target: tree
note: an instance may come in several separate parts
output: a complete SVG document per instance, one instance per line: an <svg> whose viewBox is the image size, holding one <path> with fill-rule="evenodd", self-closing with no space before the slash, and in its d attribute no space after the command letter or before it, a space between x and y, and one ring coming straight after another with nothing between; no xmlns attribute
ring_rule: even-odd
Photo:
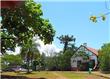
<svg viewBox="0 0 110 79"><path fill-rule="evenodd" d="M63 70L61 71L66 70L70 70L71 69L71 65L70 60L73 55L74 55L76 49L76 45L75 47L73 43L72 45L68 45L68 47L65 51L65 53L62 51L61 51L58 53L54 53L54 55L47 56L46 55L45 60L44 64L45 62L45 68L49 70Z"/></svg>
<svg viewBox="0 0 110 79"><path fill-rule="evenodd" d="M45 70L46 66L46 61L45 63L46 59L45 61L46 58L45 53L41 53L43 54L40 54L39 58L38 56L37 59L33 61L33 70L36 70L34 71L39 70L40 71L41 70Z"/></svg>
<svg viewBox="0 0 110 79"><path fill-rule="evenodd" d="M49 21L50 20L43 19L42 17L43 13L41 9L41 5L37 3L36 3L32 0L26 0L23 5L18 8L2 8L1 11L2 20L1 24L2 22L1 30L0 35L1 33L1 52L2 54L6 52L6 50L9 50L14 51L16 46L23 46L23 44L24 44L29 40L27 39L31 39L36 35L37 35L41 38L40 39L44 41L44 43L51 43L53 40L54 34L55 36L55 31Z"/></svg>
<svg viewBox="0 0 110 79"><path fill-rule="evenodd" d="M61 70L71 70L71 61L70 63L71 59L70 61L71 57L75 54L75 51L68 49L65 51L65 53L60 54L59 59L59 66Z"/></svg>
<svg viewBox="0 0 110 79"><path fill-rule="evenodd" d="M29 68L31 63L31 67L34 60L35 61L40 55L39 50L38 52L37 44L34 44L36 43L30 40L30 42L29 42L22 47L21 51L20 55L21 53L21 57L25 60L23 61L26 61L27 65L27 69L28 69L27 73L30 73Z"/></svg>
<svg viewBox="0 0 110 79"><path fill-rule="evenodd" d="M61 37L56 37L61 41L59 42L64 44L63 52L64 51L65 52L68 46L69 42L74 41L75 43L76 38L72 37L74 36L64 35L59 36Z"/></svg>
<svg viewBox="0 0 110 79"><path fill-rule="evenodd" d="M21 55L12 55L6 54L2 56L1 59L1 67L2 69L9 68L15 66L19 66L23 64L23 62L20 56Z"/></svg>
<svg viewBox="0 0 110 79"><path fill-rule="evenodd" d="M57 57L56 56L52 56L51 58L51 56L47 56L45 62L46 70L58 70L59 66L58 65L58 61L59 61Z"/></svg>
<svg viewBox="0 0 110 79"><path fill-rule="evenodd" d="M60 37L56 37L60 40L60 43L64 44L64 47L63 52L65 52L68 46L69 42L74 41L74 43L76 39L72 36L66 35L61 35Z"/></svg>
<svg viewBox="0 0 110 79"><path fill-rule="evenodd" d="M99 51L99 60L100 66L99 66L101 71L110 71L110 43L107 43L103 45Z"/></svg>
<svg viewBox="0 0 110 79"><path fill-rule="evenodd" d="M46 58L45 53L42 53L40 57L41 63L40 61L41 65L41 69L44 70L45 70L45 66L46 66L45 60Z"/></svg>
<svg viewBox="0 0 110 79"><path fill-rule="evenodd" d="M70 61L71 57L75 54L76 47L72 44L73 45L69 45L64 54L63 50L62 52L61 50L58 54L57 52L53 57L49 57L51 58L47 61L49 65L49 69L50 68L53 70L71 70L71 65ZM50 62L50 63L49 64L49 62Z"/></svg>

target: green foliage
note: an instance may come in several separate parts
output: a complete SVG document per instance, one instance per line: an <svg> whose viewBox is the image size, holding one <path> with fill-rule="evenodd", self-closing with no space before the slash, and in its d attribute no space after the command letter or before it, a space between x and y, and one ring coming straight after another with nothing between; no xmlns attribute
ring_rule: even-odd
<svg viewBox="0 0 110 79"><path fill-rule="evenodd" d="M53 68L55 68L57 64L55 63L57 62L56 59L57 61L56 57L46 57L46 61L45 62L46 66L46 70L56 70Z"/></svg>
<svg viewBox="0 0 110 79"><path fill-rule="evenodd" d="M41 17L43 14L42 10L41 9L41 5L37 3L36 3L32 0L26 0L22 6L18 8L10 9L12 8L2 8L1 10L2 22L1 22L2 24L1 29L2 29L0 33L1 35L1 52L4 53L5 53L7 49L8 50L14 51L17 44L17 46L22 46L27 43L28 40L33 38L36 34L37 35L41 38L40 39L44 41L44 43L51 43L53 40L54 34L55 36L55 31L49 21L49 20L44 19Z"/></svg>
<svg viewBox="0 0 110 79"><path fill-rule="evenodd" d="M33 63L32 68L34 71L39 70L40 71L41 70L45 70L46 64L45 60L46 58L45 54L43 52L42 55L41 53L39 57L36 57L38 58L31 63Z"/></svg>
<svg viewBox="0 0 110 79"><path fill-rule="evenodd" d="M76 52L71 49L69 47L65 52L64 54L62 51L57 54L56 55L52 57L48 57L46 61L46 65L49 70L70 70L71 69L71 65L70 60L73 55L73 54Z"/></svg>
<svg viewBox="0 0 110 79"><path fill-rule="evenodd" d="M101 50L99 50L99 55L100 69L103 71L110 71L110 43L108 43L104 44L101 48Z"/></svg>
<svg viewBox="0 0 110 79"><path fill-rule="evenodd" d="M70 61L72 60L70 60L72 56L73 56L75 52L74 52L70 50L66 50L64 54L61 54L61 56L59 56L59 66L61 70L71 70L71 64Z"/></svg>
<svg viewBox="0 0 110 79"><path fill-rule="evenodd" d="M26 65L28 70L27 72L31 72L29 71L30 65L30 63L32 68L33 61L34 61L39 58L40 54L37 47L37 43L36 45L35 42L30 40L30 41L21 48L21 53L20 54L23 60L26 61Z"/></svg>
<svg viewBox="0 0 110 79"><path fill-rule="evenodd" d="M64 51L63 49L64 53L68 47L69 43L73 41L74 43L76 39L76 38L73 37L73 34L72 36L66 35L61 35L60 37L56 37L60 40L60 43L64 44Z"/></svg>
<svg viewBox="0 0 110 79"><path fill-rule="evenodd" d="M23 64L23 62L20 56L21 55L12 55L6 54L2 56L1 59L1 65L2 69L15 66L19 66Z"/></svg>
<svg viewBox="0 0 110 79"><path fill-rule="evenodd" d="M75 42L75 38L72 36L67 35L63 35L59 37L57 37L61 42L62 43L64 44L64 50L60 52L55 54L55 55L51 57L50 55L50 57L46 57L46 62L45 60L46 66L46 68L49 70L70 70L71 69L71 65L70 60L74 53L75 53L76 47L74 44L75 43L71 44L72 41Z"/></svg>
<svg viewBox="0 0 110 79"><path fill-rule="evenodd" d="M44 53L42 53L40 57L40 62L39 62L41 66L41 70L45 70L46 66L45 68L46 64L45 61L46 57Z"/></svg>

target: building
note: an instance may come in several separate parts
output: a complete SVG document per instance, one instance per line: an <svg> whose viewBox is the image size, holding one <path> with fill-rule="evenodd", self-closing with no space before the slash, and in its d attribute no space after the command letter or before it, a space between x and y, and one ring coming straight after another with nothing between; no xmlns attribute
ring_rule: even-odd
<svg viewBox="0 0 110 79"><path fill-rule="evenodd" d="M97 50L93 48L88 47L85 43L84 45L82 45L77 49L75 54L71 57L71 69L74 70L89 70L89 68L96 69L98 64L98 58L97 60L98 56L98 50Z"/></svg>

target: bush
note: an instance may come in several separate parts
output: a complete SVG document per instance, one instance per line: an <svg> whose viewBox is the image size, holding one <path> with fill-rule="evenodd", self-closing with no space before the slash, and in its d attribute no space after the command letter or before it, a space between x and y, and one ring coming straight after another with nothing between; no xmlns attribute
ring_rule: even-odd
<svg viewBox="0 0 110 79"><path fill-rule="evenodd" d="M99 60L100 64L99 67L101 71L110 71L110 43L106 44L104 44L101 48L101 50L99 50Z"/></svg>

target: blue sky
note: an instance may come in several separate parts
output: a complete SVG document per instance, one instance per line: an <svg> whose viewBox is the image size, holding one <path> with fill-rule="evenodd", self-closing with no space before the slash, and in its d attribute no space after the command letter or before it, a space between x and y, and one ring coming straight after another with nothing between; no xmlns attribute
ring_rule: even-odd
<svg viewBox="0 0 110 79"><path fill-rule="evenodd" d="M36 2L39 1L40 4L41 2L43 13L43 17L50 20L50 21L54 27L55 31L56 29L56 34L54 38L54 42L53 42L58 48L62 48L63 45L61 45L59 40L56 38L57 36L69 34L70 35L74 35L75 38L76 36L76 46L80 46L79 45L86 42L88 45L89 46L98 49L104 44L102 43L110 42L110 22L109 24L110 18L109 20L110 15L108 15L106 21L103 21L100 19L99 18L97 23L94 23L89 20L89 18L92 14L93 15L99 16L104 13L108 12L108 10L105 6L105 0L98 0L92 1L94 0L89 1L85 0L77 0L79 1L72 0L66 1L68 0L54 1L50 1L48 0L44 2L43 0L35 0Z"/></svg>
<svg viewBox="0 0 110 79"><path fill-rule="evenodd" d="M43 17L50 20L51 23L56 31L56 34L54 38L53 44L51 45L44 46L42 42L39 43L42 45L42 49L45 50L45 49L53 47L55 51L56 50L59 51L63 46L60 42L56 37L62 35L67 35L65 34L73 35L76 39L76 46L78 46L82 44L83 43L87 43L89 47L92 47L98 49L104 44L102 43L110 42L110 14L107 16L106 21L103 21L100 19L99 18L97 23L94 23L89 20L89 18L92 14L93 15L99 16L104 13L108 12L108 9L107 9L105 5L105 1L108 1L108 0L44 0L33 0L40 3L41 3L43 12ZM20 49L21 48L16 48L16 53L19 53ZM109 4L110 5L110 0L109 1ZM0 19L1 21L1 16Z"/></svg>

